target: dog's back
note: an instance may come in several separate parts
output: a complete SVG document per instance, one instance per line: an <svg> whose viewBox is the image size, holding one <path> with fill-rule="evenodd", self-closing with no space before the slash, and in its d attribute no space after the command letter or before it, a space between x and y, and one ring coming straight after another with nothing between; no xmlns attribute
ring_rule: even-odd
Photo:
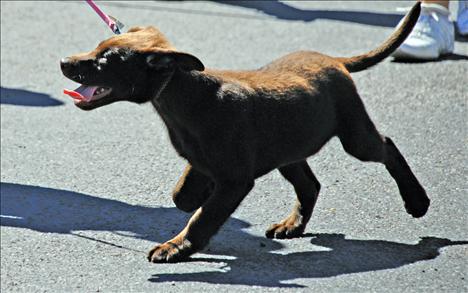
<svg viewBox="0 0 468 293"><path fill-rule="evenodd" d="M420 3L416 3L396 31L381 45L375 49L361 55L350 57L332 57L317 52L309 51L300 51L289 54L278 59L264 66L258 70L244 71L233 71L213 70L207 69L205 72L218 78L224 82L236 82L248 88L264 90L269 90L279 92L286 91L290 88L299 87L307 88L312 79L318 80L322 76L327 76L328 71L330 70L346 74L348 73L361 71L375 65L383 60L399 47L411 32L420 14Z"/></svg>

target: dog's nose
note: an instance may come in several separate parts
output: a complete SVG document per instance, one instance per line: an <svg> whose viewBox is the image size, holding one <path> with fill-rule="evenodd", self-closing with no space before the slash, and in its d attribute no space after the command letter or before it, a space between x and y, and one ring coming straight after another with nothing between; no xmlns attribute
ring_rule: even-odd
<svg viewBox="0 0 468 293"><path fill-rule="evenodd" d="M66 58L62 58L60 61L60 64L62 68L69 67L71 63L71 58L67 57Z"/></svg>
<svg viewBox="0 0 468 293"><path fill-rule="evenodd" d="M72 64L72 59L67 57L68 58L62 58L60 61L60 65L63 72L68 71L70 68Z"/></svg>

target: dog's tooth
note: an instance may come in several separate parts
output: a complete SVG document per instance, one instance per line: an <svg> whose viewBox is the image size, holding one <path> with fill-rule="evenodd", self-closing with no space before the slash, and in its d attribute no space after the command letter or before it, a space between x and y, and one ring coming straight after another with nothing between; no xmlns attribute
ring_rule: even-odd
<svg viewBox="0 0 468 293"><path fill-rule="evenodd" d="M109 89L104 87L100 87L97 89L96 90L94 94L95 96L100 95L101 95L109 90Z"/></svg>

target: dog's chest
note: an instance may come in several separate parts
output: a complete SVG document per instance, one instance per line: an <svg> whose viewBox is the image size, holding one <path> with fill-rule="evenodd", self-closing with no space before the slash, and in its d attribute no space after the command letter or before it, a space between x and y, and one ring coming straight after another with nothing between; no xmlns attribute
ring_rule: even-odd
<svg viewBox="0 0 468 293"><path fill-rule="evenodd" d="M161 116L167 127L168 131L169 137L173 146L179 155L187 160L194 166L198 166L203 169L205 169L204 164L205 160L203 160L204 154L200 145L199 140L196 136L187 129L180 126L168 116L163 114Z"/></svg>

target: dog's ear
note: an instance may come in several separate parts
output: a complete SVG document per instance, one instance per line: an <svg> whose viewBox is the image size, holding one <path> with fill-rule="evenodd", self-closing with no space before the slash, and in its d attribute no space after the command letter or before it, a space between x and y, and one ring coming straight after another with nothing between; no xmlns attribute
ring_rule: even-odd
<svg viewBox="0 0 468 293"><path fill-rule="evenodd" d="M196 57L190 54L181 52L174 52L173 55L175 58L179 66L183 69L188 71L192 70L203 71L205 68L203 63Z"/></svg>
<svg viewBox="0 0 468 293"><path fill-rule="evenodd" d="M175 61L172 57L165 55L151 54L146 57L146 62L149 67L157 70L161 70L168 69L174 66L175 65Z"/></svg>
<svg viewBox="0 0 468 293"><path fill-rule="evenodd" d="M196 57L190 54L182 52L172 51L167 52L158 52L150 53L146 58L147 65L151 67L158 70L163 69L168 69L174 66L177 66L183 70L188 71L195 70L199 71L203 71L205 67L201 61Z"/></svg>

